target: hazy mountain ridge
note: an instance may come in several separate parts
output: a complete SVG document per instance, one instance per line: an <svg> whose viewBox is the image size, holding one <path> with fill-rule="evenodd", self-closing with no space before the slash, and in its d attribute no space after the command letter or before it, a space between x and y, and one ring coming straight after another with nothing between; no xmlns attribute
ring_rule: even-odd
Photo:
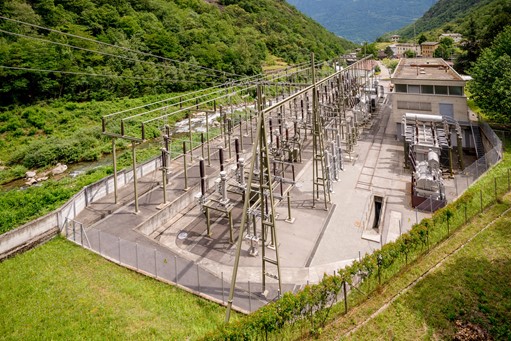
<svg viewBox="0 0 511 341"><path fill-rule="evenodd" d="M324 26L332 32L349 40L360 43L366 41L370 42L387 32L396 30L412 22L423 14L434 4L435 0L415 0L411 1L397 0L319 0L312 1L308 0L288 0L288 2Z"/></svg>

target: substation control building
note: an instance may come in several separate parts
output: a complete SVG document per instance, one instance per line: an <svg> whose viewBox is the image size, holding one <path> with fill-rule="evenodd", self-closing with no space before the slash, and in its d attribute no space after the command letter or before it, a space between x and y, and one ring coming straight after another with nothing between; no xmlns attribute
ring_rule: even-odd
<svg viewBox="0 0 511 341"><path fill-rule="evenodd" d="M392 112L390 129L389 133L395 134L396 138L404 142L405 154L405 165L411 167L412 175L412 206L416 207L429 198L437 203L436 208L445 205L445 193L442 174L442 169L449 171L451 177L453 173L454 158L459 160L457 167L463 169L463 149L472 149L474 145L472 133L474 129L470 121L470 117L464 89L466 81L441 58L418 58L416 59L401 59L391 79L394 91L392 98ZM458 157L452 157L455 150Z"/></svg>
<svg viewBox="0 0 511 341"><path fill-rule="evenodd" d="M391 77L391 82L393 86L392 107L391 121L395 123L390 127L388 133L395 134L398 140L403 140L402 131L402 118L407 113L414 113L424 115L430 115L434 118L441 116L450 121L458 122L462 130L462 141L464 149L475 148L471 134L470 120L465 89L466 81L451 67L442 58L419 58L413 59L405 58L400 61Z"/></svg>

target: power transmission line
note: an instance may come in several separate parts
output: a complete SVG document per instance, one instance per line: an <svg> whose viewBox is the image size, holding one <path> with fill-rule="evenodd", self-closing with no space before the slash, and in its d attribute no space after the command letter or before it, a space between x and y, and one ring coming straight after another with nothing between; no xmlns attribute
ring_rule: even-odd
<svg viewBox="0 0 511 341"><path fill-rule="evenodd" d="M137 59L119 55L109 53L90 49L76 46L65 43L58 42L38 37L35 37L19 33L12 32L1 29L0 28L0 32L3 33L20 37L32 39L41 41L52 44L71 48L104 55L112 57L119 58L131 61L136 62L144 63L159 67L162 66L167 67L167 66L148 61ZM196 74L213 77L218 77L217 75L209 74L199 71L193 71L193 74Z"/></svg>
<svg viewBox="0 0 511 341"><path fill-rule="evenodd" d="M58 73L63 74L80 75L101 77L120 78L127 79L146 80L163 81L163 80L168 81L168 80L172 81L188 83L192 83L197 84L195 83L208 84L218 84L215 82L209 82L184 80L172 79L156 78L136 77L116 75L102 74L69 71L53 70L42 69L30 68L16 67L0 65L0 68L6 69L15 70L35 72Z"/></svg>
<svg viewBox="0 0 511 341"><path fill-rule="evenodd" d="M34 24L29 23L14 19L5 17L0 15L0 19L2 19L41 29L47 30L51 32L57 33L92 42L103 45L121 49L127 51L141 54L147 56L158 58L166 61L170 61L176 63L188 65L201 69L207 70L219 73L223 75L229 75L241 77L244 76L237 74L211 68L205 67L200 65L173 59L156 55L149 53L131 49L129 48L111 44L103 42L90 38L84 37L77 35L60 31L53 29Z"/></svg>

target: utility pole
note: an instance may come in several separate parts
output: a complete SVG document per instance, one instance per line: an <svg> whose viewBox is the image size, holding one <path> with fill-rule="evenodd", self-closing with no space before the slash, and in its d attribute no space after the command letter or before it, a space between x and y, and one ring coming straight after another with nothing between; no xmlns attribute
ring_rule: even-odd
<svg viewBox="0 0 511 341"><path fill-rule="evenodd" d="M317 91L315 75L315 68L314 53L311 54L312 70L313 93L312 96L312 116L313 154L313 198L312 207L315 208L317 198L319 201L319 187L322 186L324 206L325 210L328 209L327 205L330 201L330 194L326 186L325 160L323 136L323 132L319 110L319 101Z"/></svg>
<svg viewBox="0 0 511 341"><path fill-rule="evenodd" d="M232 276L225 321L229 322L231 309L234 296L234 292L241 253L241 248L244 237L245 228L249 220L249 208L252 212L258 206L260 213L262 258L262 291L266 292L266 276L278 279L278 289L280 294L282 292L281 283L280 265L279 260L277 234L276 232L272 176L270 167L269 154L270 154L266 132L264 111L262 108L262 96L261 85L258 85L257 90L258 103L257 101L258 116L256 132L256 138L252 148L252 155L250 169L246 191L244 197L244 203L241 223L238 236L236 253ZM259 180L257 184L253 182L256 159L258 160L259 166ZM277 275L272 275L266 270L267 263L275 266L277 271ZM275 259L267 255L267 248L274 248ZM266 235L268 231L270 233L271 243L268 247L266 244ZM250 207L250 202L253 196L258 198L255 204Z"/></svg>

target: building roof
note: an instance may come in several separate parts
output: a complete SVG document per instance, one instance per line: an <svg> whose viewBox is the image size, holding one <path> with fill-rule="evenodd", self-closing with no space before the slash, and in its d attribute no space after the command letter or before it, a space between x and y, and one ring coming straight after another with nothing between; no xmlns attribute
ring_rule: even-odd
<svg viewBox="0 0 511 341"><path fill-rule="evenodd" d="M424 42L420 45L425 46L434 46L439 44L439 42Z"/></svg>
<svg viewBox="0 0 511 341"><path fill-rule="evenodd" d="M453 37L452 36L456 37L460 37L463 35L459 33L444 33L439 36Z"/></svg>
<svg viewBox="0 0 511 341"><path fill-rule="evenodd" d="M464 81L462 77L441 58L402 58L400 61L392 77L394 79L412 79L443 80Z"/></svg>

